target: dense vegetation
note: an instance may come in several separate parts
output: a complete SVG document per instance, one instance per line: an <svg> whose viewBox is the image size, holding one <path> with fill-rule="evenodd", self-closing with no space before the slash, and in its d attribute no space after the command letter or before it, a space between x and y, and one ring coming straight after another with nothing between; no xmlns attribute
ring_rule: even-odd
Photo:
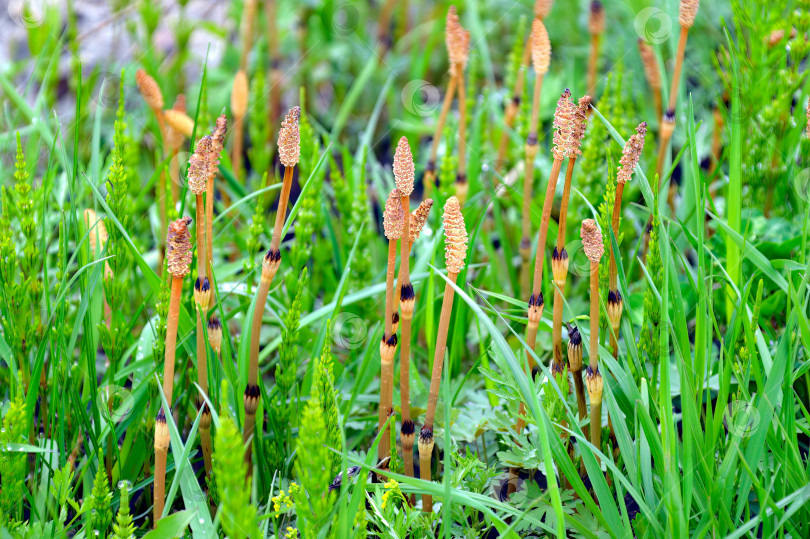
<svg viewBox="0 0 810 539"><path fill-rule="evenodd" d="M810 89L806 75L810 6L806 0L552 2L501 0L482 2L256 2L111 2L109 17L90 26L81 2L10 2L8 16L25 39L6 34L0 71L0 315L0 537L614 537L810 537L810 270ZM110 56L83 61L110 27Z"/></svg>

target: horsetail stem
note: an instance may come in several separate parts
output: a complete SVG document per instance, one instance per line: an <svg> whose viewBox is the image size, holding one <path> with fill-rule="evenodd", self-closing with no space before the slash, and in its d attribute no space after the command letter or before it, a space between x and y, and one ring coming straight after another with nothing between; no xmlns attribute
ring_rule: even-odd
<svg viewBox="0 0 810 539"><path fill-rule="evenodd" d="M617 173L617 184L612 216L611 227L618 241L623 192L625 185L632 177L633 172L638 163L642 153L647 129L646 121L637 126L637 132L628 139L625 145ZM610 340L614 358L618 358L618 333L623 307L623 300L618 288L616 255L614 251L612 242L610 243L609 282L607 309L609 322L611 327Z"/></svg>
<svg viewBox="0 0 810 539"><path fill-rule="evenodd" d="M445 253L448 282L445 286L434 354L430 391L424 424L420 432L419 445L421 478L430 481L431 477L430 458L433 448L433 434L434 420L443 365L454 294L453 285L464 266L467 253L468 236L460 205L456 197L450 196L444 208L443 223L445 231ZM432 513L432 496L423 494L423 511Z"/></svg>
<svg viewBox="0 0 810 539"><path fill-rule="evenodd" d="M525 70L520 68L517 73L515 81L515 85L510 98L507 104L504 116L505 126L500 136L496 161L496 165L500 168L505 161L506 153L508 143L508 137L509 131L513 128L522 97L525 80ZM548 16L553 4L553 0L536 0L534 8L534 20L542 21ZM531 32L528 38L527 38L520 66L528 66L531 59L532 43Z"/></svg>
<svg viewBox="0 0 810 539"><path fill-rule="evenodd" d="M189 273L192 260L192 252L188 227L191 223L191 218L185 217L172 222L168 228L166 243L167 247L166 257L168 265L168 271L172 277L172 284L169 309L168 313L164 367L163 392L170 407L173 395L173 385L180 301L183 279ZM165 496L165 483L166 461L169 444L169 437L165 413L161 406L155 424L155 499L154 516L155 526L162 515Z"/></svg>
<svg viewBox="0 0 810 539"><path fill-rule="evenodd" d="M597 0L593 0L590 5L588 28L591 39L591 48L588 63L587 86L589 93L593 93L595 89L598 64L601 37L605 28L605 16L604 7L601 1Z"/></svg>
<svg viewBox="0 0 810 539"><path fill-rule="evenodd" d="M248 80L245 71L241 70L234 77L231 96L231 111L234 121L233 129L234 135L231 157L232 169L234 174L237 179L241 179L243 166L242 161L244 130L243 122L248 106L248 98L249 94L248 85Z"/></svg>
<svg viewBox="0 0 810 539"><path fill-rule="evenodd" d="M255 423L255 416L260 396L260 390L258 384L258 359L262 318L270 286L280 266L281 261L280 242L290 194L294 169L300 159L300 135L298 122L301 110L297 106L290 109L283 122L278 137L278 146L280 161L285 167L283 183L278 205L270 247L265 256L262 266L260 285L256 292L256 298L251 327L250 355L248 381L244 394L245 420L243 439L246 443L253 434ZM248 476L252 475L252 444L246 448L245 455Z"/></svg>
<svg viewBox="0 0 810 539"><path fill-rule="evenodd" d="M598 352L599 328L599 306L600 302L599 283L599 265L604 252L604 247L602 235L593 219L586 219L582 223L580 232L584 251L590 262L590 324L589 363L586 374L586 380L591 406L590 441L597 449L601 447L601 407L603 383L602 376L599 371Z"/></svg>
<svg viewBox="0 0 810 539"><path fill-rule="evenodd" d="M525 147L525 171L523 189L522 214L522 236L519 250L522 258L521 277L521 286L523 295L528 294L529 261L531 253L530 240L531 216L531 202L532 198L534 161L538 150L538 135L540 100L544 76L548 72L551 56L551 46L547 31L543 23L537 17L533 22L532 31L530 38L532 62L536 77L533 95L530 128Z"/></svg>
<svg viewBox="0 0 810 539"><path fill-rule="evenodd" d="M381 438L378 447L378 459L381 461L390 454L390 434L387 427L383 430L384 425L392 411L393 389L393 363L397 342L397 338L393 328L394 294L394 279L396 267L396 244L399 239L405 237L404 228L405 216L407 212L403 209L401 192L396 188L390 193L386 202L383 217L384 232L389 244L387 263L384 324L385 330L380 344L381 372L380 394L378 412L378 429Z"/></svg>

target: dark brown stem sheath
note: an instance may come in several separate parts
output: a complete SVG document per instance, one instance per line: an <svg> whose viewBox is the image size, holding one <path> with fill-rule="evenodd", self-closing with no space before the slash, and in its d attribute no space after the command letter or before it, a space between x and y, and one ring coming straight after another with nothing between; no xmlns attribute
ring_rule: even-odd
<svg viewBox="0 0 810 539"><path fill-rule="evenodd" d="M433 136L428 164L428 169L425 174L423 183L425 192L429 193L436 175L436 164L438 149L441 140L443 128L455 94L457 82L457 77L451 73L451 75L440 113Z"/></svg>

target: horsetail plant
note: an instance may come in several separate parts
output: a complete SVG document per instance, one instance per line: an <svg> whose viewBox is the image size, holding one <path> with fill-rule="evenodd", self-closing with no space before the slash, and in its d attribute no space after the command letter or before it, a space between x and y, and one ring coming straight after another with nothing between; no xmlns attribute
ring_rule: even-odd
<svg viewBox="0 0 810 539"><path fill-rule="evenodd" d="M433 188L436 175L436 163L439 145L441 141L445 122L460 82L456 72L455 63L457 56L459 44L459 22L455 6L451 5L447 13L445 29L445 39L450 69L450 75L441 110L434 132L428 161L423 181L425 193ZM458 101L461 103L461 96Z"/></svg>
<svg viewBox="0 0 810 539"><path fill-rule="evenodd" d="M554 283L552 339L553 347L552 372L561 372L563 363L562 348L562 338L563 298L567 278L568 266L568 254L565 248L568 207L574 167L576 160L581 154L581 144L587 125L588 112L591 98L587 95L580 99L574 115L574 126L570 143L569 157L560 208L558 227L557 243L553 251L551 264Z"/></svg>
<svg viewBox="0 0 810 539"><path fill-rule="evenodd" d="M394 159L393 170L396 186L401 196L402 222L402 230L400 242L400 264L395 305L392 310L396 313L398 309L397 304L401 303L402 311L402 344L400 360L401 367L408 376L408 369L407 364L410 359L411 325L415 299L413 286L410 281L410 269L409 265L411 244L410 237L410 195L413 190L415 169L413 156L406 137L401 137L396 150ZM410 416L409 404L406 411L406 395L401 393L401 412L402 416L401 431L406 474L413 477L413 462L412 453L414 428ZM410 455L405 448L405 436L410 438ZM393 388L393 363L391 369L391 388ZM390 400L388 404L393 405Z"/></svg>
<svg viewBox="0 0 810 539"><path fill-rule="evenodd" d="M680 32L678 46L675 59L675 65L672 78L667 109L661 119L659 138L659 150L657 168L658 177L663 178L663 169L669 144L674 131L676 118L675 111L678 96L679 86L685 51L689 30L693 25L699 6L699 0L680 0L679 15ZM670 186L670 207L672 207L672 196L674 196L674 187Z"/></svg>
<svg viewBox="0 0 810 539"><path fill-rule="evenodd" d="M590 441L597 449L601 449L601 409L603 385L602 375L599 371L598 352L599 330L599 306L600 302L599 283L599 265L604 252L602 235L593 219L586 219L582 223L580 232L584 251L590 263L590 320L589 363L586 373L586 383L591 406Z"/></svg>
<svg viewBox="0 0 810 539"><path fill-rule="evenodd" d="M179 198L180 172L180 162L177 157L185 139L192 136L195 123L186 113L185 95L179 94L172 108L162 112L166 123L165 137L166 143L171 160L169 164L170 186L171 197L169 206L174 207ZM165 204L161 211L166 211Z"/></svg>
<svg viewBox="0 0 810 539"><path fill-rule="evenodd" d="M605 28L605 16L604 7L601 1L597 0L593 0L590 4L588 26L591 42L591 47L588 61L587 84L588 92L591 93L595 92L596 81L600 47L601 38Z"/></svg>
<svg viewBox="0 0 810 539"><path fill-rule="evenodd" d="M227 130L227 117L222 113L216 120L215 127L211 134L212 142L211 148L207 158L208 174L208 179L206 195L206 231L207 253L207 262L209 266L207 273L213 275L213 217L214 195L214 184L218 171L221 154L224 148L225 141L225 137Z"/></svg>
<svg viewBox="0 0 810 539"><path fill-rule="evenodd" d="M177 334L179 317L180 302L184 277L189 273L192 260L192 250L188 228L192 221L190 217L184 217L169 224L166 242L167 248L166 257L169 273L172 277L170 304L168 314L163 383L163 390L167 403L172 403ZM165 411L161 406L156 419L154 446L155 450L154 503L154 526L162 516L165 499L165 479L167 454L170 440Z"/></svg>
<svg viewBox="0 0 810 539"><path fill-rule="evenodd" d="M504 116L505 127L500 136L496 161L496 166L501 167L505 162L509 133L512 129L519 109L522 98L526 71L523 66L528 66L530 61L533 48L532 37L534 30L534 25L523 49L523 56L518 70L512 95L507 104ZM553 0L536 0L534 7L534 20L543 21L548 15L553 5Z"/></svg>
<svg viewBox="0 0 810 539"><path fill-rule="evenodd" d="M380 345L381 369L381 379L378 415L378 429L381 437L378 447L378 457L380 461L390 454L390 435L388 429L382 430L388 418L392 412L393 386L393 364L397 341L396 333L393 324L394 294L394 278L396 266L396 242L403 237L406 212L403 209L401 192L396 188L390 193L386 202L383 217L384 232L389 244L387 261L384 332Z"/></svg>
<svg viewBox="0 0 810 539"><path fill-rule="evenodd" d="M646 121L637 126L636 133L629 138L626 142L617 172L617 184L613 208L611 226L618 245L620 237L619 230L623 192L625 185L632 177L633 172L638 163L642 153L647 129ZM623 300L618 288L616 255L611 242L610 243L609 288L607 306L607 310L610 327L610 340L614 359L618 357L618 333L623 307Z"/></svg>
<svg viewBox="0 0 810 539"><path fill-rule="evenodd" d="M529 261L531 253L530 234L531 222L530 215L533 186L533 174L534 164L538 148L538 138L540 101L544 77L549 68L551 57L551 47L549 38L546 28L540 19L534 18L530 40L531 58L536 77L532 103L532 110L529 131L525 146L525 171L523 187L522 216L521 222L522 228L522 235L519 250L522 258L521 279L522 291L524 295L528 292Z"/></svg>
<svg viewBox="0 0 810 539"><path fill-rule="evenodd" d="M424 424L421 429L418 444L420 459L420 475L422 480L431 481L431 456L434 445L433 432L435 414L445 354L448 331L454 296L453 285L464 266L467 253L468 236L459 201L454 195L447 200L444 208L443 223L445 231L445 256L448 281L445 287L435 346L429 397ZM426 512L432 512L432 496L424 493L422 499L423 504L422 509Z"/></svg>
<svg viewBox="0 0 810 539"><path fill-rule="evenodd" d="M207 269L206 217L203 196L207 189L208 161L213 143L212 136L204 136L198 143L195 152L190 159L188 175L188 187L196 196L196 212L197 270L198 276L195 283L193 295L196 308L196 335L197 375L198 383L204 394L208 396L208 375L207 354L204 327L212 294ZM201 395L198 400L202 415L200 433L206 475L210 477L211 467L210 411L204 399Z"/></svg>
<svg viewBox="0 0 810 539"><path fill-rule="evenodd" d="M243 123L245 115L247 111L249 98L248 81L245 71L241 70L234 77L231 96L231 113L234 121L233 126L234 137L231 156L232 169L237 179L241 179L243 166L242 161L244 132L244 127Z"/></svg>
<svg viewBox="0 0 810 539"><path fill-rule="evenodd" d="M408 282L408 290L403 284L402 291L401 306L403 323L402 344L400 359L400 384L402 420L400 433L403 450L405 474L414 478L413 448L415 435L415 431L410 408L410 348L412 321L415 305L415 293L412 285ZM409 233L407 238L403 237L402 241L408 243L408 253L415 242L419 237L434 203L432 199L426 199L420 205L410 216L409 223ZM412 506L414 502L414 495L410 495ZM406 260L400 264L407 264Z"/></svg>
<svg viewBox="0 0 810 539"><path fill-rule="evenodd" d="M281 194L279 200L270 247L264 258L259 288L257 289L251 329L250 354L248 381L244 396L245 418L243 438L246 443L253 434L256 412L260 395L258 383L258 365L259 343L262 318L270 286L280 266L281 261L280 242L291 188L294 169L300 158L300 136L298 124L300 110L297 106L290 109L283 122L278 138L279 159L285 168ZM249 444L245 453L248 475L252 473L251 459L253 453Z"/></svg>
<svg viewBox="0 0 810 539"><path fill-rule="evenodd" d="M568 325L568 332L569 339L567 352L569 372L571 373L574 379L579 419L582 421L587 414L587 407L585 397L585 393L582 375L582 340L581 335L577 327Z"/></svg>
<svg viewBox="0 0 810 539"><path fill-rule="evenodd" d="M457 79L459 122L459 140L457 152L458 156L457 174L455 184L455 190L459 203L463 206L469 189L466 166L466 140L467 120L466 87L464 73L469 59L470 33L461 26L455 7L451 6L448 12L446 40L449 58L451 65L451 75Z"/></svg>
<svg viewBox="0 0 810 539"><path fill-rule="evenodd" d="M662 118L662 82L657 59L651 46L640 37L638 40L638 47L646 80L652 91L656 118Z"/></svg>

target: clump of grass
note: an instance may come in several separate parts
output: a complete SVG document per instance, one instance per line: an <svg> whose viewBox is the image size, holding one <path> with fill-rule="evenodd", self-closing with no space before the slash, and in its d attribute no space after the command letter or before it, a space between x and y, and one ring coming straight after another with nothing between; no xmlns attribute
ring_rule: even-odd
<svg viewBox="0 0 810 539"><path fill-rule="evenodd" d="M258 384L258 360L261 323L269 289L281 263L281 255L280 248L281 236L291 189L294 169L300 159L300 136L298 123L300 110L297 106L290 109L283 122L278 138L279 159L285 168L281 194L279 200L270 247L265 255L261 274L260 285L256 292L256 298L252 321L248 381L244 394L245 422L243 434L246 443L253 434L256 412L260 395ZM251 461L252 451L249 444L245 452L248 474L252 472Z"/></svg>
<svg viewBox="0 0 810 539"><path fill-rule="evenodd" d="M456 197L451 196L446 203L444 209L443 222L445 233L445 255L448 278L444 291L435 347L429 397L424 425L421 429L418 444L420 459L420 475L423 480L431 481L431 456L434 444L433 435L434 419L446 348L447 337L454 296L454 289L451 284L455 284L458 276L465 264L468 238L460 204ZM426 494L422 495L423 511L432 513L432 496Z"/></svg>
<svg viewBox="0 0 810 539"><path fill-rule="evenodd" d="M617 184L612 215L611 227L618 241L622 199L625 185L632 177L633 172L638 163L642 153L647 129L646 121L637 126L637 132L628 139L625 145L617 173ZM610 340L614 358L618 358L618 333L623 307L623 299L618 289L617 282L617 273L616 254L610 241L609 287L607 307L608 318L611 327Z"/></svg>
<svg viewBox="0 0 810 539"><path fill-rule="evenodd" d="M168 271L172 278L170 304L168 313L163 382L163 392L167 402L171 406L172 400L179 312L183 280L190 271L190 265L192 261L192 250L188 228L192 220L186 216L169 224L166 241L167 249L166 256ZM155 489L154 516L155 526L162 515L165 498L165 478L167 453L170 441L165 412L161 406L155 422Z"/></svg>
<svg viewBox="0 0 810 539"><path fill-rule="evenodd" d="M529 131L525 146L525 169L523 189L522 214L522 234L520 246L520 253L522 258L521 279L522 291L524 295L528 293L529 260L531 252L530 238L531 218L531 207L534 164L538 149L539 112L543 81L549 68L551 57L551 46L547 30L540 19L534 18L530 40L531 57L536 79L533 95L531 119Z"/></svg>
<svg viewBox="0 0 810 539"><path fill-rule="evenodd" d="M599 264L604 252L604 248L602 235L593 219L585 219L582 223L580 232L584 251L590 263L590 328L589 351L589 363L586 373L586 381L591 407L590 440L597 448L601 448L601 408L603 383L598 360L599 324L599 307L600 303L599 284Z"/></svg>
<svg viewBox="0 0 810 539"><path fill-rule="evenodd" d="M384 231L389 244L387 263L384 325L385 329L380 345L381 367L381 379L378 418L378 428L381 438L378 447L378 457L380 461L390 454L390 435L388 429L382 430L389 415L393 413L392 407L393 383L393 362L397 344L397 339L393 324L394 294L394 278L396 267L396 243L404 234L405 213L402 203L402 195L399 189L394 189L390 193L385 205L383 216Z"/></svg>

